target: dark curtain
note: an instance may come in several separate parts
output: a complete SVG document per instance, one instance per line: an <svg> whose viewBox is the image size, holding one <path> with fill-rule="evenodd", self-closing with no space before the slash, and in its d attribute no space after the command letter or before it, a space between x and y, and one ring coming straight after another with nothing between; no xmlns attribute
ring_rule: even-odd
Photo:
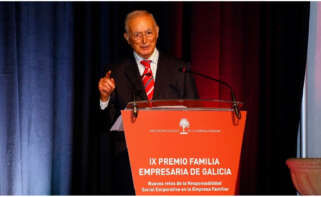
<svg viewBox="0 0 321 197"><path fill-rule="evenodd" d="M132 53L123 38L124 18L129 11L136 9L146 9L153 13L160 27L159 49L175 56L191 62L193 70L208 74L231 84L239 100L244 102L244 108L248 111L247 124L244 137L238 190L240 194L296 194L289 173L285 165L285 160L296 155L296 141L306 57L309 7L309 3L268 3L232 2L176 3L124 2L88 2L84 3L0 3L0 175L0 194L111 194L113 177L112 172L113 163L111 156L112 148L109 133L99 126L97 120L99 96L97 85L99 78L104 74L107 65L117 62L125 55ZM213 98L230 99L228 89L200 78L196 78L198 88L201 98Z"/></svg>
<svg viewBox="0 0 321 197"><path fill-rule="evenodd" d="M71 5L63 3L0 3L0 138L0 194L15 194L19 195L30 194L34 195L61 194L70 194L72 147L73 94L73 26Z"/></svg>
<svg viewBox="0 0 321 197"><path fill-rule="evenodd" d="M192 4L191 37L191 63L196 71L208 74L231 84L239 100L243 101L248 112L247 125L245 132L241 162L240 187L240 194L295 194L295 190L292 184L289 172L285 164L287 158L296 157L296 143L300 111L300 106L305 70L308 32L309 3L230 3L210 3ZM231 99L228 89L213 83L210 92L206 80L197 78L198 87L201 97Z"/></svg>

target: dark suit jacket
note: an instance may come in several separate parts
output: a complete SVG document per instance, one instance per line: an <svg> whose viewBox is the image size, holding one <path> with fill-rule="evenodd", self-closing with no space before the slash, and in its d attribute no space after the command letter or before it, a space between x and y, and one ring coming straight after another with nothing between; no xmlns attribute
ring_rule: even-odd
<svg viewBox="0 0 321 197"><path fill-rule="evenodd" d="M131 58L127 59L120 64L111 67L112 72L111 77L115 78L116 87L115 91L111 95L108 107L104 110L101 116L105 124L103 128L109 129L120 114L120 110L124 109L128 103L128 102L133 101L134 95L136 100L147 100L147 96L139 72L134 56ZM160 52L159 55L154 91L153 100L160 99L193 99L198 97L196 86L193 77L189 74L180 72L178 68L187 67L187 64L177 59Z"/></svg>

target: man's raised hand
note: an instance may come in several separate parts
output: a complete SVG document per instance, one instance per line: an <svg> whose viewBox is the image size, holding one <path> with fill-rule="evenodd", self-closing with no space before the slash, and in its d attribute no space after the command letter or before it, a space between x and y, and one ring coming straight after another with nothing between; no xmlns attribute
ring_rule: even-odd
<svg viewBox="0 0 321 197"><path fill-rule="evenodd" d="M109 70L104 77L102 77L99 81L98 87L100 94L100 100L105 102L106 101L108 100L111 94L114 90L116 86L115 87L115 82L113 78L110 77L111 73L111 70Z"/></svg>

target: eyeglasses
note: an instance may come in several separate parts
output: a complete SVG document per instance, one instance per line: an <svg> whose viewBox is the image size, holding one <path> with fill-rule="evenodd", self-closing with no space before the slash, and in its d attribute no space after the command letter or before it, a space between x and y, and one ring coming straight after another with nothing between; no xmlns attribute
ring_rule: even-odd
<svg viewBox="0 0 321 197"><path fill-rule="evenodd" d="M154 35L153 31L147 31L143 32L135 32L131 34L131 35L133 39L133 40L137 41L141 41L143 37L144 36L149 39L151 39Z"/></svg>

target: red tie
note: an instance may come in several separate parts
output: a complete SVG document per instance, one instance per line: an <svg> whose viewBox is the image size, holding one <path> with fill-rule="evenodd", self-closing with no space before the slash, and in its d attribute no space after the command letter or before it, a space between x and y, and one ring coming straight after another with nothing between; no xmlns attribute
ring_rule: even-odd
<svg viewBox="0 0 321 197"><path fill-rule="evenodd" d="M152 99L154 91L154 81L151 68L150 66L151 60L143 60L140 62L143 66L144 64L145 69L144 72L142 76L142 80L144 85L145 91L149 101Z"/></svg>

